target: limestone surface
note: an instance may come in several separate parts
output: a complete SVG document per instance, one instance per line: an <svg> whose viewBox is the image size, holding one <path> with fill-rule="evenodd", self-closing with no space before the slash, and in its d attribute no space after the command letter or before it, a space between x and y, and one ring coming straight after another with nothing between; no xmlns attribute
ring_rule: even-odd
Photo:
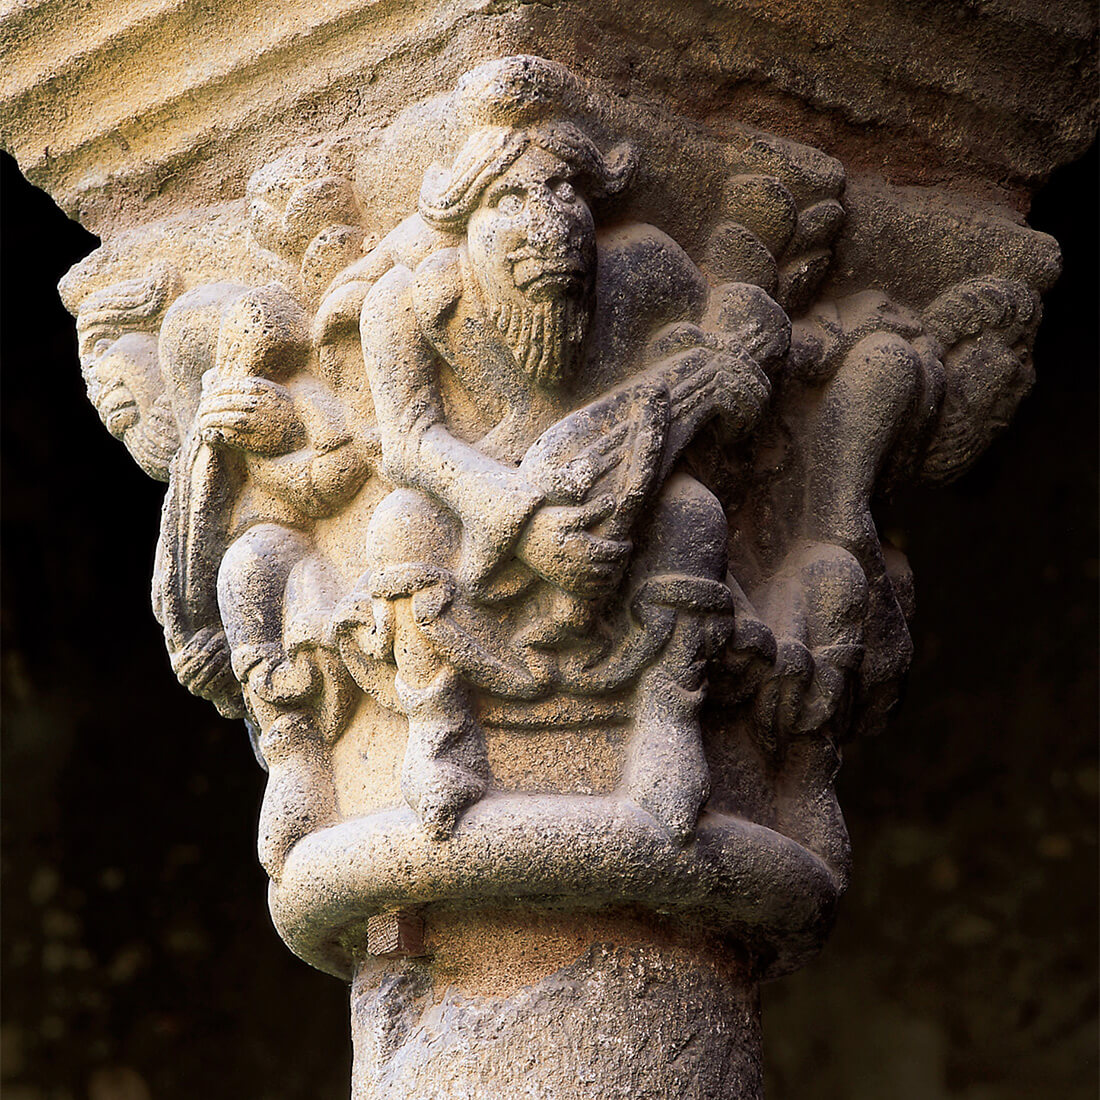
<svg viewBox="0 0 1100 1100"><path fill-rule="evenodd" d="M598 27L590 14L518 4L478 13L456 7L267 13L227 7L251 61L216 54L170 127L157 122L177 101L151 83L92 93L103 60L65 61L37 84L15 65L9 142L34 148L37 102L90 94L96 111L57 125L60 146L26 168L108 237L60 286L77 324L81 365L95 411L145 472L166 483L152 600L180 684L245 724L268 779L258 833L274 921L292 950L353 984L357 1097L759 1096L757 985L805 962L821 946L848 878L848 838L832 786L845 740L882 729L910 665L914 582L906 559L875 527L874 500L897 486L957 477L1006 425L1034 378L1029 353L1059 257L1055 242L1020 225L1003 202L1075 148L1093 105L1071 98L1058 139L1006 111L1019 87L996 69L1013 51L992 32L957 113L940 101L947 75L916 65L940 113L934 138L914 93L904 123L950 172L954 194L848 172L836 156L730 118L734 8L685 17L657 5L643 17L673 36L701 18L720 43L687 92L695 61L643 65L639 84L606 58L625 31L605 34L593 65L565 65ZM805 105L889 128L903 124L878 88L886 76L839 58ZM1066 6L1063 22L1005 5L982 13L1083 58L1091 25ZM179 12L129 9L56 20L93 20L107 56L120 56ZM278 96L280 59L313 57L339 31L360 104L338 117L339 56ZM46 5L6 16L11 42L25 33L51 58ZM477 930L506 927L513 933L496 969L463 949ZM752 33L782 41L790 18L771 4ZM368 81L363 37L396 34ZM827 8L796 23L827 43L837 14ZM797 49L767 95L802 88ZM896 69L896 36L865 52ZM216 124L204 98L212 80L223 92ZM541 56L504 48L537 32ZM988 202L991 164L1010 181ZM302 95L325 104L305 127ZM844 150L843 127L831 121L829 148ZM751 34L736 57L754 73Z"/></svg>
<svg viewBox="0 0 1100 1100"><path fill-rule="evenodd" d="M414 4L342 0L252 2L248 0L116 0L109 4L8 0L1 11L0 144L12 151L31 180L51 193L66 211L100 234L238 192L255 168L293 142L355 124L385 125L406 105L446 91L462 73L482 61L522 52L545 56L607 83L618 96L676 104L684 114L722 126L735 120L836 151L850 166L904 184L946 186L1026 205L1028 187L1085 150L1095 129L1096 20L1088 0L944 0L934 3L822 0L711 0L685 5L677 0L566 0L551 5L524 0L422 0Z"/></svg>

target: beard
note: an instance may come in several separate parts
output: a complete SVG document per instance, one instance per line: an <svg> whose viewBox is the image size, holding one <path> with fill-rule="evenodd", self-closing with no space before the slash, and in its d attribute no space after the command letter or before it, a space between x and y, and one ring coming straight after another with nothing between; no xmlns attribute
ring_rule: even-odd
<svg viewBox="0 0 1100 1100"><path fill-rule="evenodd" d="M154 403L146 415L141 417L124 435L124 443L139 466L150 476L161 481L167 481L172 458L179 449L179 436L168 399L162 395Z"/></svg>
<svg viewBox="0 0 1100 1100"><path fill-rule="evenodd" d="M516 362L524 372L541 387L551 389L559 387L571 376L587 333L591 312L586 295L582 289L533 298L515 286L505 287L493 286L488 281L482 287L488 313Z"/></svg>

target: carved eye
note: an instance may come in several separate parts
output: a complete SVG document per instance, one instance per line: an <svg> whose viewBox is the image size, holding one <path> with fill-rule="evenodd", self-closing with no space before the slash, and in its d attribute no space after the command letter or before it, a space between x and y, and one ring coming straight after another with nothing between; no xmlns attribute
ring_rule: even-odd
<svg viewBox="0 0 1100 1100"><path fill-rule="evenodd" d="M519 195L513 192L508 192L501 196L497 202L497 209L503 214L507 216L514 216L520 213L523 206L523 202Z"/></svg>
<svg viewBox="0 0 1100 1100"><path fill-rule="evenodd" d="M112 341L106 338L102 338L97 340L93 348L92 356L97 358L103 355L112 345Z"/></svg>
<svg viewBox="0 0 1100 1100"><path fill-rule="evenodd" d="M576 192L572 184L569 181L563 180L554 184L552 189L555 195L563 202L570 203L576 200L577 196Z"/></svg>

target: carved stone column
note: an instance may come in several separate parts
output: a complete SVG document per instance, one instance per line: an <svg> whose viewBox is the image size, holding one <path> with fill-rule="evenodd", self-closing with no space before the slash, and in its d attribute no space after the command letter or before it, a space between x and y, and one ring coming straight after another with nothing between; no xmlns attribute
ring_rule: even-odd
<svg viewBox="0 0 1100 1100"><path fill-rule="evenodd" d="M275 926L298 956L351 983L355 1097L752 1098L762 1095L758 985L800 966L822 946L848 875L848 839L832 787L844 741L882 728L909 666L913 579L903 554L879 538L872 504L895 486L959 475L1006 424L1033 380L1029 349L1059 263L1057 244L1020 223L1030 187L1088 140L1095 107L1066 69L1087 64L1095 35L1085 6L943 7L916 17L906 5L745 5L445 4L387 7L334 3L214 6L214 18L168 4L75 13L50 3L13 9L2 23L10 48L5 139L28 173L105 241L62 281L91 401L143 470L167 484L153 586L153 604L179 681L246 726L268 781L258 836Z"/></svg>

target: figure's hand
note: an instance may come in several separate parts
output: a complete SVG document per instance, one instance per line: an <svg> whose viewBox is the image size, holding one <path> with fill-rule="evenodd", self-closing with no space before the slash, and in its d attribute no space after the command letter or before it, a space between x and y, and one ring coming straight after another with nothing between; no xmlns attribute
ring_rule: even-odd
<svg viewBox="0 0 1100 1100"><path fill-rule="evenodd" d="M219 378L212 372L207 373L197 414L197 429L204 442L227 446L259 455L271 456L284 454L299 448L305 441L305 431L292 397L285 387L263 378Z"/></svg>
<svg viewBox="0 0 1100 1100"><path fill-rule="evenodd" d="M608 516L614 510L614 500L607 495L580 506L542 506L530 519L516 546L516 554L536 572L556 585L579 595L598 596L612 591L621 579L632 549L631 542L607 539L589 532L587 528Z"/></svg>
<svg viewBox="0 0 1100 1100"><path fill-rule="evenodd" d="M541 455L534 458L527 456L520 466L521 476L554 504L578 505L583 502L598 480L612 468L622 462L624 456L622 444L627 432L613 429L586 448L576 457L566 462L557 464L545 461Z"/></svg>
<svg viewBox="0 0 1100 1100"><path fill-rule="evenodd" d="M775 663L771 674L766 676L758 691L753 708L753 716L758 737L775 751L780 751L798 728L806 698L812 683L814 671L814 660L809 650L800 642L792 638L779 638Z"/></svg>
<svg viewBox="0 0 1100 1100"><path fill-rule="evenodd" d="M767 404L770 394L770 385L764 373L747 353L703 346L676 353L662 363L669 385L673 421L700 423L717 414L740 432L746 432L756 423Z"/></svg>
<svg viewBox="0 0 1100 1100"><path fill-rule="evenodd" d="M180 683L191 693L201 698L212 699L224 685L224 681L232 677L228 642L222 630L209 627L204 627L188 638L183 647L171 656L172 667Z"/></svg>
<svg viewBox="0 0 1100 1100"><path fill-rule="evenodd" d="M699 325L688 322L681 322L668 325L658 331L649 344L649 353L654 360L670 357L679 352L705 347L718 348L720 339L716 334L708 334Z"/></svg>

